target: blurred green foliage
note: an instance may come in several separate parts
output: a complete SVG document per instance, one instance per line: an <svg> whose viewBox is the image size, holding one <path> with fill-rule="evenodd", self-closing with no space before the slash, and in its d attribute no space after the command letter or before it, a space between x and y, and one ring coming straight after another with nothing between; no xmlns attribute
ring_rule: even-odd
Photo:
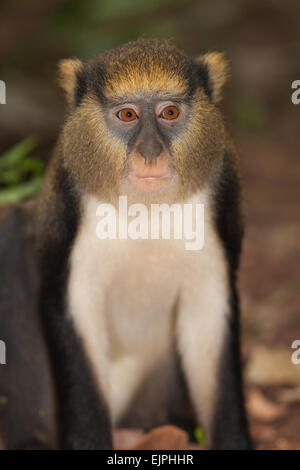
<svg viewBox="0 0 300 470"><path fill-rule="evenodd" d="M39 188L43 179L44 167L44 163L37 158L32 156L32 152L36 147L37 143L35 139L31 137L22 141L10 149L0 156L0 204L9 203L15 203L33 195Z"/></svg>
<svg viewBox="0 0 300 470"><path fill-rule="evenodd" d="M73 1L62 4L48 23L47 28L47 34L55 41L65 45L66 52L74 53L83 58L90 57L106 49L140 36L172 37L176 35L176 23L172 17L172 13L179 5L190 4L189 0L88 0L84 2L80 0Z"/></svg>
<svg viewBox="0 0 300 470"><path fill-rule="evenodd" d="M204 429L199 426L197 428L196 426L194 433L196 440L201 446L206 447L206 442Z"/></svg>
<svg viewBox="0 0 300 470"><path fill-rule="evenodd" d="M236 120L239 126L244 130L257 133L263 131L265 127L266 123L266 116L265 111L262 106L258 101L247 99L240 99L236 104L235 113L236 111Z"/></svg>

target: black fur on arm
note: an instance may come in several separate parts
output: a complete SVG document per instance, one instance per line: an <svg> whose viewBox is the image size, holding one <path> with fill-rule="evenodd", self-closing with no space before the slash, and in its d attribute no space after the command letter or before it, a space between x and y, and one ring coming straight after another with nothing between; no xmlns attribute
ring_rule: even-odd
<svg viewBox="0 0 300 470"><path fill-rule="evenodd" d="M244 231L241 210L239 178L233 149L229 143L224 156L222 173L220 177L220 183L216 195L216 228L223 245L228 265L228 276L230 285L229 300L228 325L227 334L224 339L221 363L219 371L219 390L215 412L213 439L213 447L219 449L252 449L252 444L248 432L248 428L244 404L242 381L240 351L240 323L239 319L240 315L239 298L236 283L237 271L239 263L243 233Z"/></svg>
<svg viewBox="0 0 300 470"><path fill-rule="evenodd" d="M109 415L107 407L96 386L92 371L84 352L82 344L75 330L72 319L67 310L66 297L67 282L69 273L69 260L72 244L76 235L80 217L78 199L69 176L61 167L59 173L59 200L54 212L58 220L49 222L49 235L45 236L39 254L41 277L40 308L47 343L49 348L57 395L57 400L60 444L62 449L108 449L112 447ZM57 221L59 225L59 235L51 234L51 229L56 226Z"/></svg>

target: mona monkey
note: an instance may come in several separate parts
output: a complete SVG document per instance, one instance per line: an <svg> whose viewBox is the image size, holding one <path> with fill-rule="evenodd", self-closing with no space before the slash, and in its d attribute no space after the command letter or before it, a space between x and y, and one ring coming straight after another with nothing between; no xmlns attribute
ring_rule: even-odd
<svg viewBox="0 0 300 470"><path fill-rule="evenodd" d="M249 449L250 445L243 399L239 339L239 303L236 282L243 230L240 206L240 189L235 149L226 131L218 105L227 76L227 64L222 53L212 52L194 59L187 56L167 41L140 39L101 54L85 63L75 58L60 62L60 82L67 98L66 119L40 192L34 200L15 210L3 223L0 234L1 291L0 336L7 343L7 365L0 368L0 394L7 397L0 410L0 424L6 448L58 447L64 449L112 449L112 427L119 426L150 428L167 423L181 426L191 432L198 423L204 427L208 446L213 449ZM129 203L205 204L204 247L198 251L186 251L183 240L99 240L96 235L97 208L102 202L116 205L120 195L126 195Z"/></svg>

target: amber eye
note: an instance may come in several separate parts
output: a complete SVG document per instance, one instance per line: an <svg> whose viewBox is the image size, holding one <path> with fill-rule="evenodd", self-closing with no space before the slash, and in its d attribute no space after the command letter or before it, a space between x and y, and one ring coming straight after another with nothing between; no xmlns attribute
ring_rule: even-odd
<svg viewBox="0 0 300 470"><path fill-rule="evenodd" d="M120 120L128 122L132 121L138 118L138 117L135 111L131 108L124 108L117 113L117 116Z"/></svg>
<svg viewBox="0 0 300 470"><path fill-rule="evenodd" d="M160 117L164 118L162 119L172 120L176 119L179 115L179 109L175 106L168 106L163 109L163 110Z"/></svg>

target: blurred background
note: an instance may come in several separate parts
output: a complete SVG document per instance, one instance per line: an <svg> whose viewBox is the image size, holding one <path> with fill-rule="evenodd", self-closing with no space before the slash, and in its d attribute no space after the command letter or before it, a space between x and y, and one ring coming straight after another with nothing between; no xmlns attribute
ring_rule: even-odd
<svg viewBox="0 0 300 470"><path fill-rule="evenodd" d="M300 219L300 107L291 103L292 81L300 78L300 0L168 0L42 0L0 0L0 79L6 83L6 104L0 104L0 208L11 202L16 202L32 195L41 183L44 169L63 121L64 107L63 95L57 85L57 61L74 55L84 60L104 50L141 36L173 39L179 47L192 56L212 50L224 50L231 64L232 75L222 103L228 126L235 139L240 154L246 221L246 234L239 282L242 302L243 350L247 402L252 434L259 449L300 449L300 366L291 362L292 342L300 337Z"/></svg>

